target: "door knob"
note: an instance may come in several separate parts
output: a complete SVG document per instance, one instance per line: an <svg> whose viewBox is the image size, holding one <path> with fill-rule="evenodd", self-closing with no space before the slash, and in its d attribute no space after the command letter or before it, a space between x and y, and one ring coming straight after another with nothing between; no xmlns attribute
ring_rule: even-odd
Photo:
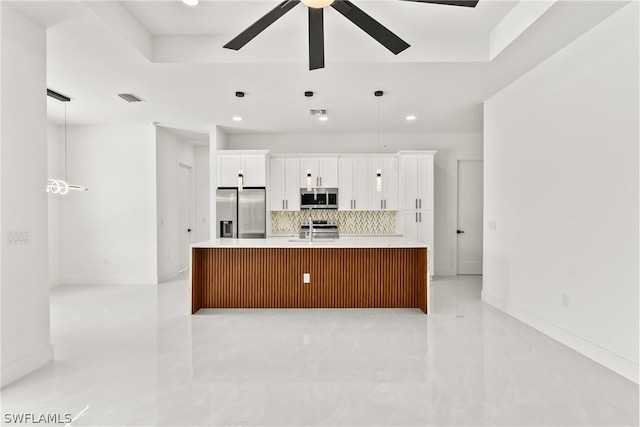
<svg viewBox="0 0 640 427"><path fill-rule="evenodd" d="M188 232L191 232L192 230L190 228L186 231Z"/></svg>
<svg viewBox="0 0 640 427"><path fill-rule="evenodd" d="M462 230L457 230L457 234L463 234L466 233Z"/></svg>

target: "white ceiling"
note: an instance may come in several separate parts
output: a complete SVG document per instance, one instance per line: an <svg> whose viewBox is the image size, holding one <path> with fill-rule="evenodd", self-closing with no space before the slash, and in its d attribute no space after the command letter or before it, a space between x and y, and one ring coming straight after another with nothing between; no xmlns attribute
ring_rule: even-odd
<svg viewBox="0 0 640 427"><path fill-rule="evenodd" d="M304 5L299 5L238 52L221 49L224 44L273 7L279 1L204 1L194 9L175 1L84 2L16 2L16 7L48 28L48 87L74 98L66 107L69 124L136 124L152 122L178 130L187 139L197 139L217 124L232 132L303 133L376 133L378 100L372 95L376 89L387 92L380 102L382 132L482 132L482 102L622 6L626 2L599 1L559 1L514 37L513 42L491 61L489 52L493 30L514 10L515 1L481 0L476 9L387 0L354 2L413 46L396 57L332 9L325 14L327 68L309 72L307 62L307 22ZM325 123L309 119L308 108L328 108L331 119ZM49 100L49 118L61 123L65 107L55 100ZM128 104L115 95L130 91L145 99L144 103ZM239 125L230 118L241 108L244 119ZM239 104L233 93L239 89L248 94ZM303 96L305 89L317 92L311 101ZM419 117L414 123L404 119L409 113Z"/></svg>

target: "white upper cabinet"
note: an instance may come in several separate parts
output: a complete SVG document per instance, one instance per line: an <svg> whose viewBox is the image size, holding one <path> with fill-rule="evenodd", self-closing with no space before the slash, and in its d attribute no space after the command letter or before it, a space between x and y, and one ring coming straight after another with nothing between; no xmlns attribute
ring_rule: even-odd
<svg viewBox="0 0 640 427"><path fill-rule="evenodd" d="M339 194L339 202L338 204L339 210L369 210L369 178L368 157L344 156L339 159L339 180L338 184Z"/></svg>
<svg viewBox="0 0 640 427"><path fill-rule="evenodd" d="M398 158L394 156L380 155L382 156L374 156L369 158L368 179L369 203L369 210L382 210L397 211L399 208L399 197L398 193L399 185L399 181ZM376 177L378 169L381 169L381 175L382 189L378 192Z"/></svg>
<svg viewBox="0 0 640 427"><path fill-rule="evenodd" d="M300 189L299 185L300 165L300 159L293 157L286 157L272 156L270 163L270 180L268 188L270 196L270 210L275 211L296 211L300 209Z"/></svg>
<svg viewBox="0 0 640 427"><path fill-rule="evenodd" d="M217 183L218 187L238 187L238 181L239 170L242 170L243 178L243 186L250 187L266 187L266 169L267 155L268 151L219 151L216 153L217 161Z"/></svg>
<svg viewBox="0 0 640 427"><path fill-rule="evenodd" d="M306 188L307 184L306 182L307 170L311 170L311 187L338 188L338 156L319 156L317 157L302 157L300 160L300 188Z"/></svg>
<svg viewBox="0 0 640 427"><path fill-rule="evenodd" d="M217 183L218 187L237 187L239 169L242 169L242 164L241 155L235 154L232 155L228 154L217 154ZM244 169L243 174L244 176Z"/></svg>
<svg viewBox="0 0 640 427"><path fill-rule="evenodd" d="M416 152L400 153L400 194L401 198L400 203L402 210L433 210L434 186L434 158L435 152L429 151L420 153Z"/></svg>

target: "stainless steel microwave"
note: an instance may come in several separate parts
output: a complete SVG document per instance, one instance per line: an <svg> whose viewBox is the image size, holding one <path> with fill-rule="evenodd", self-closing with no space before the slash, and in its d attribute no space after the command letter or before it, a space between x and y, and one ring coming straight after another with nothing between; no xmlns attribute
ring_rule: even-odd
<svg viewBox="0 0 640 427"><path fill-rule="evenodd" d="M305 188L301 188L300 205L301 209L338 209L338 188L316 188L309 190Z"/></svg>

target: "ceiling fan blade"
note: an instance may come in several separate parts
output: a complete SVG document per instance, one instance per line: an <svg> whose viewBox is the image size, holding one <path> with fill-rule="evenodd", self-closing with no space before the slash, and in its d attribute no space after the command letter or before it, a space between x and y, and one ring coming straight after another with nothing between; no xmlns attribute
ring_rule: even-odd
<svg viewBox="0 0 640 427"><path fill-rule="evenodd" d="M239 50L254 38L289 11L294 7L300 3L300 0L285 0L269 12L263 16L257 21L225 45L224 48Z"/></svg>
<svg viewBox="0 0 640 427"><path fill-rule="evenodd" d="M348 0L335 0L331 6L348 19L396 55L411 46L370 16L356 6Z"/></svg>
<svg viewBox="0 0 640 427"><path fill-rule="evenodd" d="M479 0L400 0L403 1L407 1L424 3L428 3L446 5L455 6L472 7L476 7Z"/></svg>
<svg viewBox="0 0 640 427"><path fill-rule="evenodd" d="M309 69L312 70L324 68L324 40L323 17L323 8L308 8L309 18Z"/></svg>

